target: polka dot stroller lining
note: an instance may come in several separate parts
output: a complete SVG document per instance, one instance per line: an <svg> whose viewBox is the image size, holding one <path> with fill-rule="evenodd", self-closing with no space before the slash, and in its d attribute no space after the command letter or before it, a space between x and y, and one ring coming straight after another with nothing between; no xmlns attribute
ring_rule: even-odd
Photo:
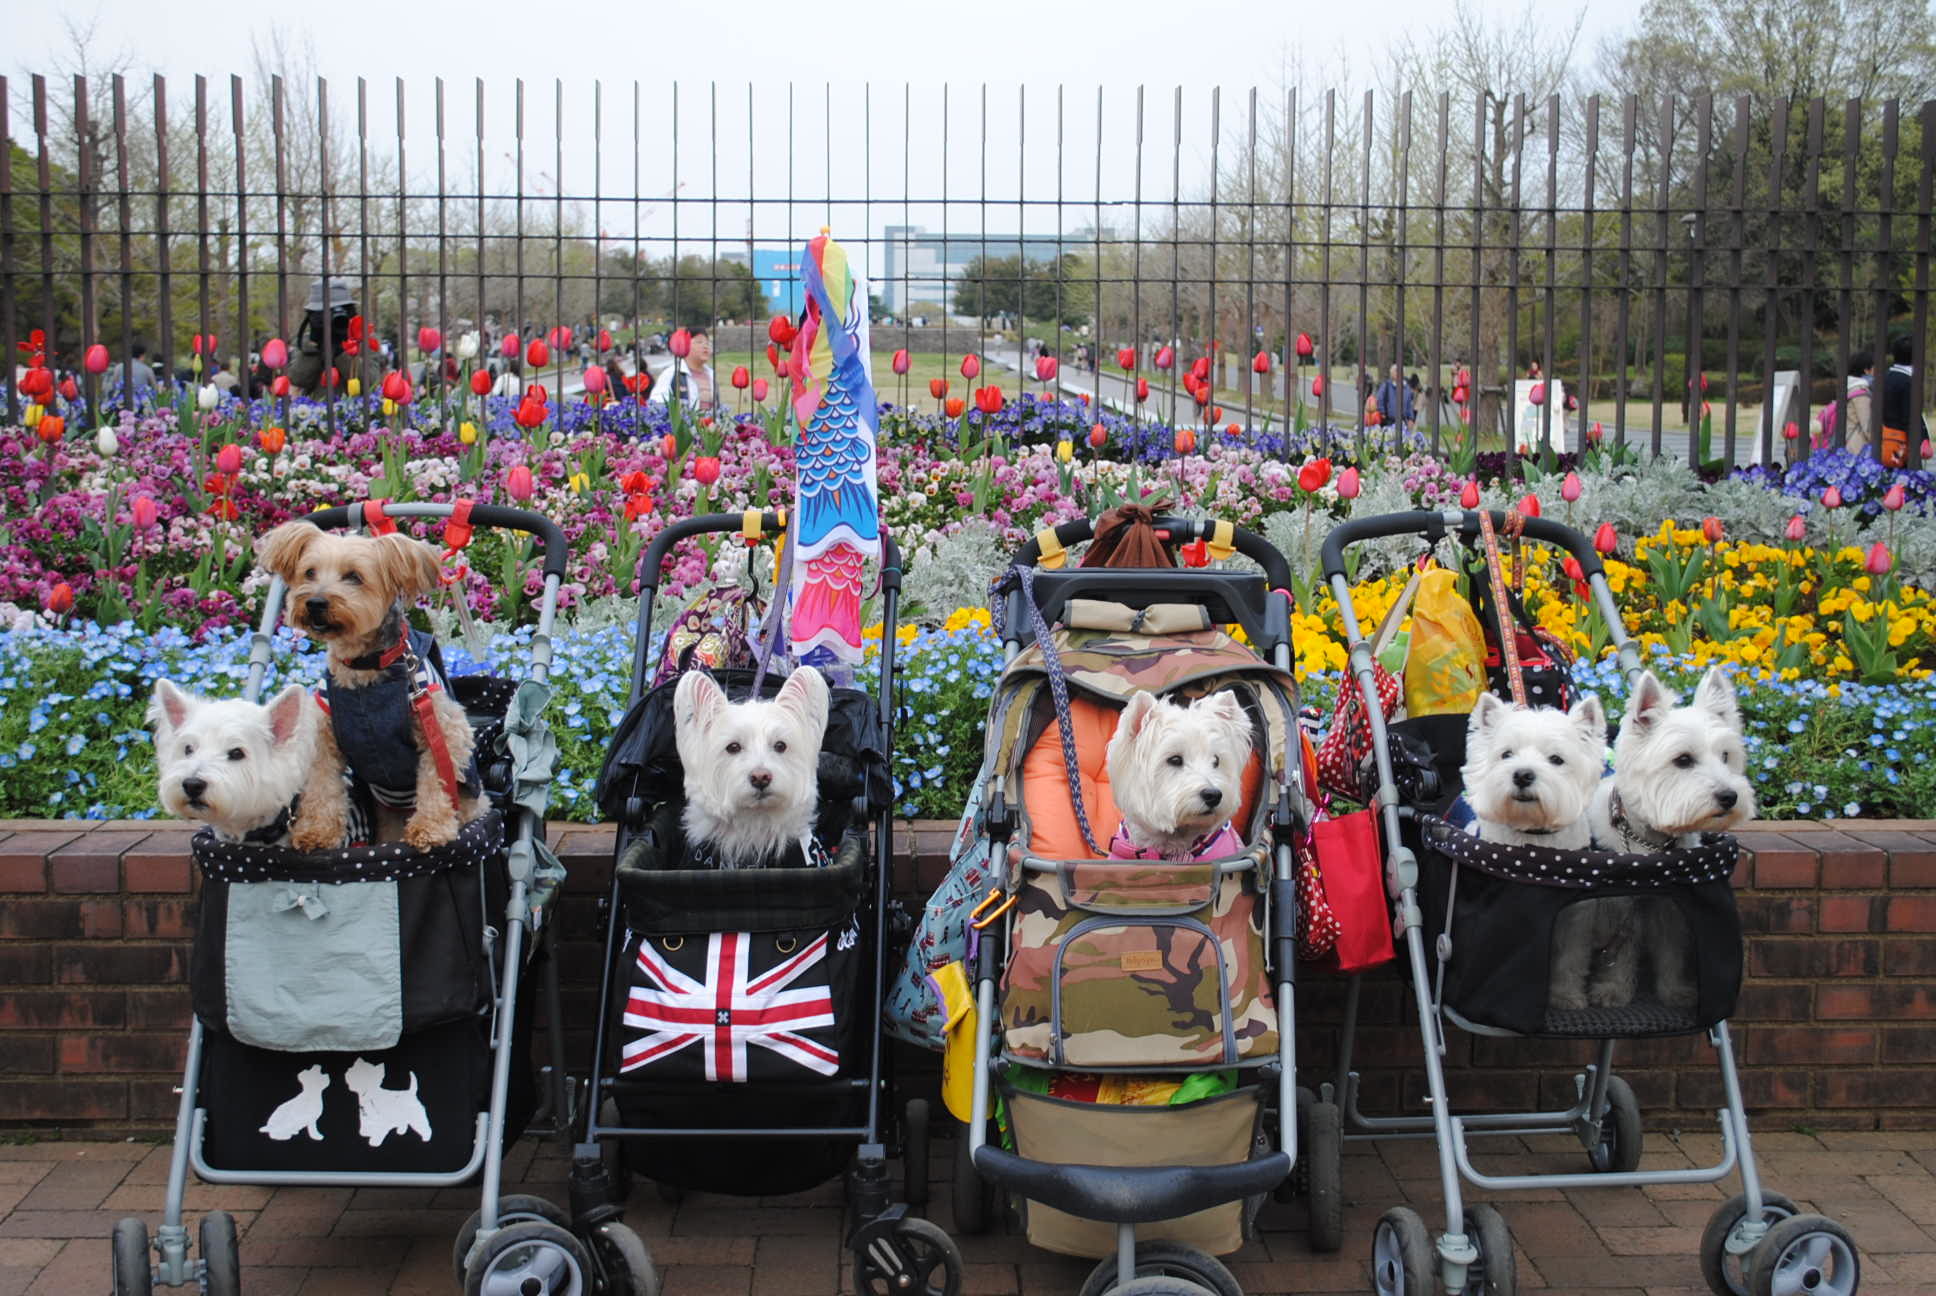
<svg viewBox="0 0 1936 1296"><path fill-rule="evenodd" d="M1699 846L1638 855L1485 842L1438 818L1421 817L1420 892L1429 940L1440 942L1445 975L1442 996L1447 1009L1473 1024L1528 1035L1588 1038L1627 1038L1691 1033L1708 1027L1732 1014L1742 975L1741 927L1730 880L1740 853L1732 836L1710 836Z"/></svg>

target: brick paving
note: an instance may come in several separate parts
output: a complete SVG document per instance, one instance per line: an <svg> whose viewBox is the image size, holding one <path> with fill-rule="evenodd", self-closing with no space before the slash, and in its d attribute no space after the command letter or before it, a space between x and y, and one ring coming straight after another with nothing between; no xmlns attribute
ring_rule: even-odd
<svg viewBox="0 0 1936 1296"><path fill-rule="evenodd" d="M476 1200L469 1191L275 1189L195 1184L188 1191L189 1224L209 1209L228 1209L238 1220L248 1296L370 1296L452 1292L451 1240ZM158 1221L168 1149L143 1142L50 1142L0 1146L0 1296L107 1292L108 1238L115 1220L129 1213ZM1493 1193L1514 1230L1523 1289L1605 1296L1700 1296L1697 1242L1712 1208L1733 1186L1684 1185L1643 1189ZM1936 1131L1767 1132L1755 1140L1769 1186L1848 1225L1862 1247L1865 1296L1919 1296L1936 1290ZM626 1218L646 1238L665 1278L665 1296L815 1296L850 1291L840 1233L842 1215L838 1185L791 1197L750 1200L695 1194L673 1207L642 1183ZM1251 1296L1296 1292L1312 1296L1367 1292L1369 1239L1377 1218L1391 1205L1411 1203L1431 1219L1439 1195L1436 1162L1426 1142L1390 1142L1346 1147L1346 1250L1327 1257L1309 1251L1301 1207L1270 1205L1261 1218L1261 1236L1226 1261ZM1005 1233L962 1239L966 1296L1066 1296L1077 1289L1089 1265L1031 1249L1021 1236ZM507 1189L564 1199L565 1160L557 1145L525 1139L507 1162ZM1542 1139L1492 1143L1480 1166L1572 1170L1582 1163L1576 1144ZM1717 1136L1648 1134L1647 1168L1705 1163L1717 1156ZM936 1142L929 1217L949 1228L951 1143Z"/></svg>

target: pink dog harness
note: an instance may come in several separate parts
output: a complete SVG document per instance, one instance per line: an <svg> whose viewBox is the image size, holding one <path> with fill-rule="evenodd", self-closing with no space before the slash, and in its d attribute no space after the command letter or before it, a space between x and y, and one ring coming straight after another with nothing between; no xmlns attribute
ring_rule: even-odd
<svg viewBox="0 0 1936 1296"><path fill-rule="evenodd" d="M1218 859L1239 854L1243 849L1241 840L1230 823L1227 822L1218 829L1199 838L1192 843L1186 858L1195 859ZM1120 825L1109 843L1108 859L1165 859L1155 848L1135 846L1128 837L1126 827Z"/></svg>

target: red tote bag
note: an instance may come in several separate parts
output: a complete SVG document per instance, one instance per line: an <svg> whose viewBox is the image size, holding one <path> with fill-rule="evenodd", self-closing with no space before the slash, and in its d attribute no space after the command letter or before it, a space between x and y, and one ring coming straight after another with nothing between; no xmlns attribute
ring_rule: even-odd
<svg viewBox="0 0 1936 1296"><path fill-rule="evenodd" d="M1375 967L1394 959L1392 912L1386 895L1375 808L1337 817L1320 817L1311 826L1311 839L1322 882L1323 894L1333 918L1335 933L1331 961L1338 971L1350 973Z"/></svg>

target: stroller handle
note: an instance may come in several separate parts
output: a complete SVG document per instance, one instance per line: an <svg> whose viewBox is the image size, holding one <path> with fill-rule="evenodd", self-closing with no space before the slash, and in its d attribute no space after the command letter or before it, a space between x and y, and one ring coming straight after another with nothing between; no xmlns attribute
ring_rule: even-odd
<svg viewBox="0 0 1936 1296"><path fill-rule="evenodd" d="M1272 589L1289 589L1292 583L1289 563L1264 537L1250 530L1232 526L1232 541L1236 550L1260 565ZM1153 520L1157 529L1169 531L1173 539L1184 541L1212 538L1218 520L1176 517L1163 517ZM1065 546L1093 539L1093 523L1088 518L1079 518L1056 526L1053 533L1057 541ZM1015 565L1034 566L1042 556L1039 534L1030 538L1016 554L1013 561Z"/></svg>
<svg viewBox="0 0 1936 1296"><path fill-rule="evenodd" d="M1351 519L1331 529L1321 548L1322 571L1327 580L1345 577L1344 552L1349 545L1371 540L1419 533L1434 542L1449 534L1475 539L1481 532L1478 511L1418 511L1384 514ZM1586 535L1563 524L1539 517L1522 517L1524 537L1567 550L1581 565L1583 578L1589 580L1603 572L1600 557ZM1503 534L1507 515L1494 510L1490 515L1496 530Z"/></svg>
<svg viewBox="0 0 1936 1296"><path fill-rule="evenodd" d="M1135 1167L1070 1165L1028 1159L985 1144L973 1153L974 1169L1022 1197L1077 1216L1117 1223L1147 1223L1170 1219L1224 1202L1238 1200L1270 1191L1283 1181L1293 1167L1291 1157L1283 1151L1228 1165Z"/></svg>
<svg viewBox="0 0 1936 1296"><path fill-rule="evenodd" d="M773 511L748 513L717 513L693 516L673 522L656 535L641 558L639 577L641 594L657 590L664 561L674 545L693 536L726 532L747 532L754 517L762 534L777 534L784 526L783 515ZM892 538L883 531L881 538L882 588L900 589L901 581L901 561L898 547Z"/></svg>
<svg viewBox="0 0 1936 1296"><path fill-rule="evenodd" d="M567 573L569 554L567 542L561 527L549 518L532 511L477 502L470 511L471 525L522 531L531 535L542 547L544 577L557 577L562 582ZM380 503L384 516L392 518L449 518L455 510L456 504L384 502ZM321 528L339 529L350 525L362 509L349 506L337 506L307 515L306 520Z"/></svg>

